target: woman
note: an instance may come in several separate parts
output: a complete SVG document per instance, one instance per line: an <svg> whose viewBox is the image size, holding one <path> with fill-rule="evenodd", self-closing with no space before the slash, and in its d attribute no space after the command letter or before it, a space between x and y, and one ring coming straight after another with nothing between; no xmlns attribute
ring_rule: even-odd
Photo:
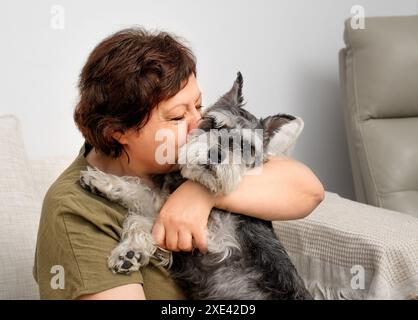
<svg viewBox="0 0 418 320"><path fill-rule="evenodd" d="M168 172L177 169L175 164L156 161L156 151L161 142L156 139L156 133L161 129L171 131L175 137L174 148L184 144L187 133L199 124L202 95L196 79L196 63L192 52L172 35L163 32L151 33L139 27L120 31L101 42L92 52L82 70L79 83L80 100L75 110L74 119L85 140L78 156L49 189L44 200L38 235L34 271L34 276L39 284L41 299L182 299L184 295L165 269L153 260L139 272L128 274L113 274L107 267L106 258L120 239L122 224L126 210L117 204L85 191L78 182L80 172L89 164L105 172L120 176L136 176L151 185L150 174ZM153 237L158 245L173 251L191 251L194 246L204 252L206 248L205 231L210 210L214 207L268 220L300 219L306 216L323 200L324 187L308 167L289 158L271 156L259 175L245 175L237 190L226 196L215 195L198 183L187 180L172 194L162 208L152 230Z"/></svg>

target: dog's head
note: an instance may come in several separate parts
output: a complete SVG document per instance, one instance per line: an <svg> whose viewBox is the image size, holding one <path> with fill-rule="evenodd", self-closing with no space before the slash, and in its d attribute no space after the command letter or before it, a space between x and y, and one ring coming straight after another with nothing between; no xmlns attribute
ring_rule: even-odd
<svg viewBox="0 0 418 320"><path fill-rule="evenodd" d="M262 140L263 154L288 155L302 131L304 126L304 122L301 118L287 114L281 113L263 118L258 119L252 114L243 108L244 104L244 100L242 92L243 82L242 74L238 72L236 79L231 89L218 100L215 104L207 108L202 116L202 121L200 122L199 129L207 131L213 129L224 129L230 131L245 129L250 129L257 133L261 132L262 137L258 137Z"/></svg>
<svg viewBox="0 0 418 320"><path fill-rule="evenodd" d="M278 114L262 119L258 119L248 111L244 109L242 90L243 80L241 73L239 73L231 89L219 99L216 103L205 110L198 128L189 134L187 143L180 148L178 160L181 165L181 173L183 177L203 184L213 192L220 192L226 194L236 189L242 177L249 169L258 168L262 169L262 165L268 158L268 154L287 155L303 128L303 122L300 118L285 114ZM251 170L252 174L257 174L259 170Z"/></svg>

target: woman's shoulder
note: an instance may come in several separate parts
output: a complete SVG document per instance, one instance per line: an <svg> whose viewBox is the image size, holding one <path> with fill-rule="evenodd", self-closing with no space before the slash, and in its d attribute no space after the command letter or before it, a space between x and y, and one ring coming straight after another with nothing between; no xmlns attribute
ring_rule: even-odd
<svg viewBox="0 0 418 320"><path fill-rule="evenodd" d="M80 168L69 166L51 186L45 196L39 225L33 274L39 285L41 298L46 299L72 299L81 295L98 292L129 283L143 283L142 273L135 273L127 277L113 274L107 267L107 257L120 239L125 209L117 210L115 204L107 203L105 199L84 190L78 182ZM65 290L57 290L51 289L51 266L61 266L65 273Z"/></svg>
<svg viewBox="0 0 418 320"><path fill-rule="evenodd" d="M43 201L41 217L41 221L47 224L52 222L61 216L78 216L82 220L86 220L98 226L102 224L111 223L122 224L126 209L121 206L102 197L91 193L81 187L79 180L81 171L87 169L87 163L81 153L70 166L55 180L46 193Z"/></svg>
<svg viewBox="0 0 418 320"><path fill-rule="evenodd" d="M63 207L64 204L70 204L74 201L81 202L88 200L89 196L81 187L78 181L80 176L80 172L85 168L80 164L79 157L77 157L72 164L63 171L59 176L51 185L47 191L44 197L43 203L43 207L51 208L55 208L57 209Z"/></svg>

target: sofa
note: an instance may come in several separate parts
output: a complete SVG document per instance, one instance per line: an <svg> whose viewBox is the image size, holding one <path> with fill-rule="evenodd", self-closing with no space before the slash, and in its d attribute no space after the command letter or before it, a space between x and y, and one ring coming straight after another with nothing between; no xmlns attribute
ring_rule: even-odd
<svg viewBox="0 0 418 320"><path fill-rule="evenodd" d="M326 191L324 200L309 216L301 220L273 222L274 228L289 254L309 290L316 299L412 299L418 296L418 219L409 215L364 204L346 199L333 192ZM45 157L41 159L29 159L25 151L19 120L14 115L2 115L0 119L0 217L2 222L0 226L0 299L39 299L39 294L32 273L37 231L43 197L50 185L73 159L69 157Z"/></svg>
<svg viewBox="0 0 418 320"><path fill-rule="evenodd" d="M344 36L346 47L341 50L339 56L341 86L343 95L343 111L356 197L357 201L418 216L418 75L418 15L413 16L385 17L367 17L364 22L365 29L351 29L350 19L346 21Z"/></svg>
<svg viewBox="0 0 418 320"><path fill-rule="evenodd" d="M71 158L57 157L29 160L25 151L19 120L14 115L2 115L0 119L0 213L1 221L0 226L0 299L39 299L37 285L32 276L32 268L34 259L37 231L43 198L49 186L64 168L71 162Z"/></svg>

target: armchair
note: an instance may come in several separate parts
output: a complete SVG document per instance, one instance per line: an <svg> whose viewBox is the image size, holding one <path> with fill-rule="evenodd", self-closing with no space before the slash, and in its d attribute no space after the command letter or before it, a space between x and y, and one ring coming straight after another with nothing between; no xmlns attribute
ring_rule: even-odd
<svg viewBox="0 0 418 320"><path fill-rule="evenodd" d="M402 212L418 217L418 47L418 16L403 16L401 17L374 17L365 19L365 29L351 29L349 20L346 20L344 38L347 47L341 50L339 56L341 85L344 101L344 117L355 189L356 200L372 205Z"/></svg>

